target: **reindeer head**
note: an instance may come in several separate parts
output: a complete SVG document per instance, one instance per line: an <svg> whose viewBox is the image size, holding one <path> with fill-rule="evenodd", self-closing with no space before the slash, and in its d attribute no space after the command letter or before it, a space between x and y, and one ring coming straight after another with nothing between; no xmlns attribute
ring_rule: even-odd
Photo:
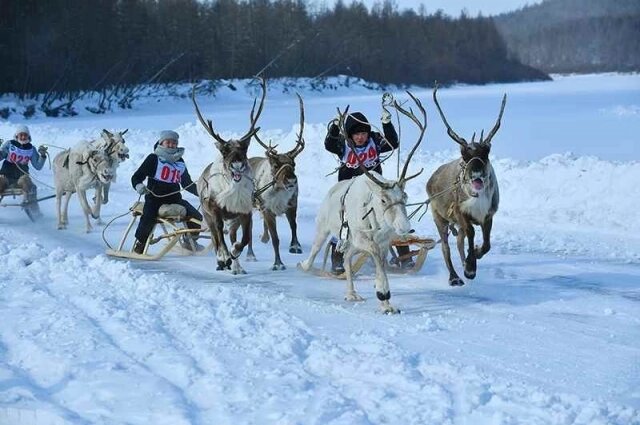
<svg viewBox="0 0 640 425"><path fill-rule="evenodd" d="M367 185L370 190L371 198L370 206L375 212L375 217L382 217L386 225L394 230L397 235L405 235L409 233L411 229L411 225L406 213L406 203L408 198L401 185L397 182L388 181L376 172L370 172L370 175L375 175L378 181L367 179Z"/></svg>
<svg viewBox="0 0 640 425"><path fill-rule="evenodd" d="M266 81L260 77L262 94L258 109L256 114L256 106L257 98L254 102L250 115L250 127L246 134L237 140L225 140L217 133L213 129L212 121L204 119L202 115L195 99L195 87L192 91L192 98L196 111L197 116L200 122L210 135L214 138L216 147L220 152L222 156L223 167L226 173L234 183L239 183L242 179L243 175L250 169L248 161L247 152L251 139L260 128L255 126L262 111L266 94Z"/></svg>
<svg viewBox="0 0 640 425"><path fill-rule="evenodd" d="M125 145L125 141L123 135L129 130L127 129L121 132L112 133L105 129L103 129L101 133L102 138L106 143L106 153L110 156L115 155L118 159L119 162L123 162L129 158L129 148Z"/></svg>
<svg viewBox="0 0 640 425"><path fill-rule="evenodd" d="M90 150L86 158L86 162L91 172L93 172L99 180L103 183L109 183L113 179L112 160L104 151L100 150Z"/></svg>
<svg viewBox="0 0 640 425"><path fill-rule="evenodd" d="M257 133L254 136L260 145L266 149L266 156L269 162L271 168L271 172L275 180L274 186L276 190L283 190L294 191L297 187L297 177L295 173L295 159L299 153L301 153L305 146L305 142L303 138L304 120L304 106L301 96L297 93L300 109L300 130L297 136L296 145L293 149L286 153L282 154L276 151L277 146L267 145L260 139Z"/></svg>
<svg viewBox="0 0 640 425"><path fill-rule="evenodd" d="M506 93L503 97L499 114L496 123L485 139L484 136L484 130L481 131L479 142L474 141L476 134L474 133L470 142L456 134L447 121L437 99L437 91L438 87L436 83L434 88L433 95L434 102L444 123L447 128L447 133L454 141L460 145L461 155L463 163L463 168L461 172L461 184L469 189L471 195L476 196L483 191L491 170L489 159L492 139L500 127L502 117L506 103Z"/></svg>

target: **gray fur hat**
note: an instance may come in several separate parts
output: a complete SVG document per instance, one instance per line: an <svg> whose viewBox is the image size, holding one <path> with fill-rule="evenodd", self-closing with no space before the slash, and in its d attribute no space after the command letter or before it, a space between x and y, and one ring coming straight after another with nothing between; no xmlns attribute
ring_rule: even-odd
<svg viewBox="0 0 640 425"><path fill-rule="evenodd" d="M19 125L15 127L17 128L16 129L14 134L14 138L15 136L17 139L18 134L23 133L25 133L31 137L29 129L26 125Z"/></svg>
<svg viewBox="0 0 640 425"><path fill-rule="evenodd" d="M164 130L159 133L159 138L157 141L158 144L162 142L164 140L169 139L177 141L179 140L179 136L177 132L170 130Z"/></svg>

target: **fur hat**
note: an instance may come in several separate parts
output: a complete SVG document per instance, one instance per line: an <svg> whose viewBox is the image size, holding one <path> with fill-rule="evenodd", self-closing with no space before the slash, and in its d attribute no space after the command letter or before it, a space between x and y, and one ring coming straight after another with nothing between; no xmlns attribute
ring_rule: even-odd
<svg viewBox="0 0 640 425"><path fill-rule="evenodd" d="M345 121L345 131L350 138L354 134L360 132L364 132L371 133L371 127L366 117L361 112L355 112L348 115Z"/></svg>
<svg viewBox="0 0 640 425"><path fill-rule="evenodd" d="M179 136L177 132L170 130L164 130L159 133L159 137L157 141L157 144L161 143L164 140L170 139L171 140L175 140L176 142L179 140Z"/></svg>
<svg viewBox="0 0 640 425"><path fill-rule="evenodd" d="M23 133L25 133L31 138L30 132L28 127L25 125L18 125L16 128L14 136L17 139L18 134Z"/></svg>

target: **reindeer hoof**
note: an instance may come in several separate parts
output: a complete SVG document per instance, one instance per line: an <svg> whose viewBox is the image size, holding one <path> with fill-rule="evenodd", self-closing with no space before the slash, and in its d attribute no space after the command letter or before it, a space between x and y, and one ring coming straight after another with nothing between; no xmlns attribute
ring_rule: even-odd
<svg viewBox="0 0 640 425"><path fill-rule="evenodd" d="M474 270L469 270L469 271L465 269L464 273L465 277L472 280L474 279L476 275L476 271Z"/></svg>
<svg viewBox="0 0 640 425"><path fill-rule="evenodd" d="M57 228L58 230L62 230L66 229L66 225L64 224L58 224Z"/></svg>
<svg viewBox="0 0 640 425"><path fill-rule="evenodd" d="M384 301L380 306L381 312L388 315L401 313L400 309L397 309L391 305L388 301Z"/></svg>
<svg viewBox="0 0 640 425"><path fill-rule="evenodd" d="M350 292L346 294L344 299L347 301L354 302L360 302L365 301L365 298L364 298L355 292Z"/></svg>
<svg viewBox="0 0 640 425"><path fill-rule="evenodd" d="M282 264L274 264L271 270L275 271L282 270L286 270L286 269L285 265L281 263Z"/></svg>
<svg viewBox="0 0 640 425"><path fill-rule="evenodd" d="M247 253L246 257L246 261L251 262L257 262L257 260L256 256L252 253Z"/></svg>
<svg viewBox="0 0 640 425"><path fill-rule="evenodd" d="M261 238L261 242L265 244L268 242L269 242L270 238L268 235L266 236L262 236Z"/></svg>
<svg viewBox="0 0 640 425"><path fill-rule="evenodd" d="M297 246L292 246L289 248L289 252L293 254L302 254L302 250L300 246L299 245Z"/></svg>
<svg viewBox="0 0 640 425"><path fill-rule="evenodd" d="M216 271L217 270L221 270L230 269L231 263L231 259L227 259L229 260L218 260L217 265L218 263Z"/></svg>
<svg viewBox="0 0 640 425"><path fill-rule="evenodd" d="M449 285L452 286L463 286L465 283L461 278L457 277L453 278L452 277L449 281Z"/></svg>

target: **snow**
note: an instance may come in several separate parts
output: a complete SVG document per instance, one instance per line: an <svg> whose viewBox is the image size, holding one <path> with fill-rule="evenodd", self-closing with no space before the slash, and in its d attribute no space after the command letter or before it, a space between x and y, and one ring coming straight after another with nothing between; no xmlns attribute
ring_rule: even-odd
<svg viewBox="0 0 640 425"><path fill-rule="evenodd" d="M272 272L273 251L254 237L257 263L241 261L248 274L241 277L214 271L214 256L188 257L175 253L154 264L106 258L100 228L86 235L79 206L73 197L68 231L56 231L54 201L42 201L44 219L33 225L17 208L0 208L0 424L588 424L640 424L640 222L638 214L640 155L637 145L640 132L640 75L557 76L553 82L440 88L439 99L450 123L462 137L494 125L502 92L509 94L502 126L493 141L493 163L500 184L501 202L492 233L492 251L479 262L478 277L461 288L450 288L439 248L434 249L418 276L390 276L392 301L403 313L390 317L378 313L371 268L366 268L355 282L367 302L354 304L343 301L345 282L306 275L294 267L309 251L314 232L314 218L324 193L336 179L334 159L322 149L326 123L340 106L362 111L376 124L380 111L380 92L356 87L321 93L298 87L305 101L305 147L296 167L300 180L299 238L305 255L288 254L289 233L285 219L278 220L285 271ZM28 122L36 145L43 143L66 148L85 138L97 137L101 129L130 130L126 135L132 158L121 166L103 215L105 222L124 213L137 197L127 180L150 150L159 129L177 129L193 178L217 155L210 138L197 122L188 97L143 101L131 111L53 119L38 117ZM425 180L441 163L456 157L455 144L446 135L427 90L414 89L430 116L427 136L410 169L426 168L422 176L409 182L408 193L412 203L426 199ZM297 98L276 84L271 85L261 122L263 140L273 140L281 150L292 149L298 126ZM224 137L241 135L247 128L251 98L245 89L197 98L202 110ZM34 175L41 195L51 194L52 172L47 167ZM414 225L419 235L435 236L435 229L429 213ZM402 120L402 157L415 139L415 129ZM111 244L117 241L128 220L121 217L104 234ZM9 138L19 120L0 121L0 137ZM396 156L385 162L385 176L395 176ZM399 101L408 98L402 91L394 92ZM197 199L188 193L185 198L197 205ZM261 154L256 143L249 152Z"/></svg>

